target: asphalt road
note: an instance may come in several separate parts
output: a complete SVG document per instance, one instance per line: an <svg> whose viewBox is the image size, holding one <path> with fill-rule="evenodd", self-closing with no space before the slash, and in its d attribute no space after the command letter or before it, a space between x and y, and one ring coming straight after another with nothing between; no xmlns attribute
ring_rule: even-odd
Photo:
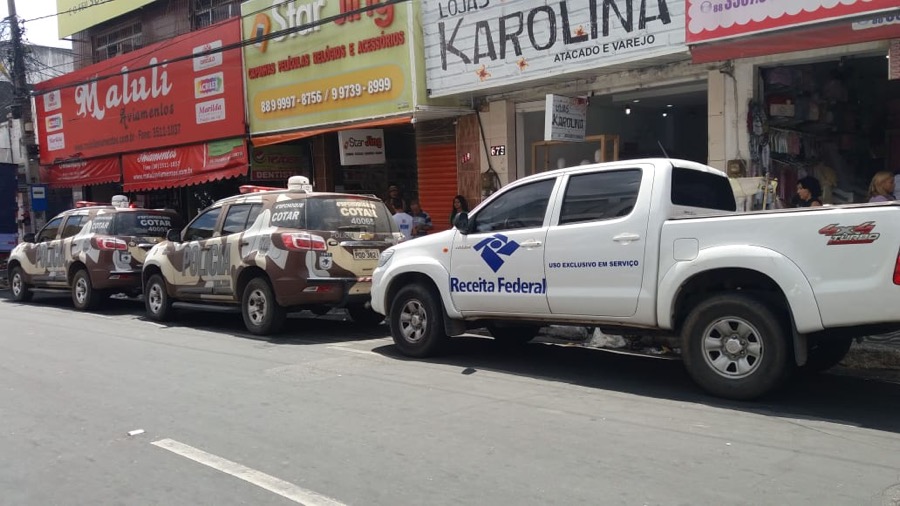
<svg viewBox="0 0 900 506"><path fill-rule="evenodd" d="M116 300L98 315L75 312L67 298L40 297L25 306L0 298L0 505L233 505L580 505L743 505L900 505L900 384L823 374L758 403L723 402L700 393L676 362L624 356L584 348L533 344L515 352L499 351L489 340L474 336L457 339L449 353L439 360L411 361L397 356L383 327L369 331L336 317L292 319L287 332L275 339L257 339L243 332L239 316L185 312L170 326L144 321L140 303Z"/></svg>

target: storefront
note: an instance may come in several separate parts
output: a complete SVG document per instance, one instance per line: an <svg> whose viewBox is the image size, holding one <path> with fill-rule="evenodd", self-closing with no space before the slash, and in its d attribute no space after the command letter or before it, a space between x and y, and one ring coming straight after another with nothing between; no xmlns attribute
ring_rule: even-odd
<svg viewBox="0 0 900 506"><path fill-rule="evenodd" d="M420 174L423 150L422 133L436 130L431 120L454 114L457 110L426 100L420 25L417 21L419 2L389 4L362 12L351 11L352 5L367 6L364 2L325 2L297 5L292 1L274 6L270 0L250 0L242 4L244 41L252 42L243 49L250 131L254 150L276 147L309 154L310 162L301 169L310 171L316 190L386 195L389 185L399 186L407 202L432 183ZM455 175L455 163L452 159L438 167L427 163L428 167ZM437 209L423 199L423 208L433 214Z"/></svg>
<svg viewBox="0 0 900 506"><path fill-rule="evenodd" d="M54 188L72 188L71 199L107 202L113 195L124 192L138 206L174 208L188 218L216 199L237 193L239 185L247 182L250 159L247 144L241 72L241 55L238 49L220 50L237 44L240 39L240 22L234 19L108 60L38 85L36 102L41 148L42 181Z"/></svg>
<svg viewBox="0 0 900 506"><path fill-rule="evenodd" d="M424 8L428 86L433 97L473 97L479 105L479 115L472 121L459 121L458 133L474 147L476 166L486 177L474 178L464 190L468 199L477 201L503 183L541 171L594 162L649 156L677 156L706 163L707 97L707 70L689 64L690 56L684 40L685 20L683 3L665 0L647 2L601 1L548 3L536 0L521 1L512 8L502 3L489 3L475 10L453 9L457 2L429 2ZM553 133L554 125L567 125L565 134Z"/></svg>
<svg viewBox="0 0 900 506"><path fill-rule="evenodd" d="M830 7L824 2L812 2L819 7L794 14L780 12L773 2L727 12L703 12L699 1L689 1L689 39L695 63L716 63L721 67L718 88L735 92L719 94L724 121L710 125L711 150L717 151L721 167L735 176L761 180L759 185L747 184L747 208L793 207L798 179L813 176L822 188L822 201L826 204L869 201L868 188L873 175L878 171L900 172L900 40L900 13L895 2L874 0ZM766 179L777 181L774 193L756 191Z"/></svg>

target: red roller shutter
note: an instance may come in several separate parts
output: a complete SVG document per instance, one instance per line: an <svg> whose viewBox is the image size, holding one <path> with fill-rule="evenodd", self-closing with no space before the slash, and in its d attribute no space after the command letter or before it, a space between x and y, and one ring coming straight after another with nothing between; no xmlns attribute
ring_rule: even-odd
<svg viewBox="0 0 900 506"><path fill-rule="evenodd" d="M442 120L416 124L417 140L418 191L421 207L431 216L435 232L450 228L449 217L454 196L458 194L455 130L452 120ZM421 132L428 132L427 139Z"/></svg>

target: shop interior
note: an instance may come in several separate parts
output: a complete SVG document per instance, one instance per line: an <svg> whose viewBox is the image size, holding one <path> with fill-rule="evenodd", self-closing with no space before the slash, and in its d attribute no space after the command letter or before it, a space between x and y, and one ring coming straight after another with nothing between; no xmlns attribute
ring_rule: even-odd
<svg viewBox="0 0 900 506"><path fill-rule="evenodd" d="M538 105L532 109L519 109L519 162L517 177L524 177L533 173L595 162L665 156L706 163L708 156L707 136L708 114L707 86L705 82L640 90L619 94L590 97L586 125L586 137L584 142L549 143L544 141L545 108Z"/></svg>
<svg viewBox="0 0 900 506"><path fill-rule="evenodd" d="M389 126L383 128L384 134L385 164L355 165L345 166L339 164L340 157L337 133L326 134L326 145L331 151L328 158L336 163L333 176L335 182L334 191L355 194L371 194L386 199L388 187L393 184L400 188L402 198L408 201L418 197L416 134L415 128L411 125Z"/></svg>
<svg viewBox="0 0 900 506"><path fill-rule="evenodd" d="M888 80L889 60L882 54L788 66L760 68L756 101L751 105L748 126L751 140L749 176L769 175L777 179L777 198L772 207L791 207L795 205L797 181L806 176L814 176L822 186L822 204L837 204L869 201L868 188L873 175L879 171L900 172L900 81Z"/></svg>

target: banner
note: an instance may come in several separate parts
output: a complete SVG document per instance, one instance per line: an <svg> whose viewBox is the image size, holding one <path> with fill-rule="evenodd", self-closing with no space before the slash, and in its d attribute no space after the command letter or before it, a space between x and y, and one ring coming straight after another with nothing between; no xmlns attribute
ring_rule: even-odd
<svg viewBox="0 0 900 506"><path fill-rule="evenodd" d="M383 129L353 129L339 131L338 136L340 151L340 163L345 166L354 165L385 164L385 156L384 133Z"/></svg>
<svg viewBox="0 0 900 506"><path fill-rule="evenodd" d="M258 182L263 181L277 181L285 184L290 177L296 175L305 175L310 176L312 165L309 145L285 144L276 145L254 148L250 171L250 180Z"/></svg>
<svg viewBox="0 0 900 506"><path fill-rule="evenodd" d="M258 41L244 47L250 131L253 135L409 113L415 110L412 69L414 34L410 32L414 2L386 5L364 13L341 15L370 3L355 0L311 2L299 5L293 0L273 5L272 0L249 0L241 4L244 41ZM269 40L261 39L268 34L289 29L297 31Z"/></svg>
<svg viewBox="0 0 900 506"><path fill-rule="evenodd" d="M648 66L670 62L672 55L689 55L684 39L685 16L683 0L572 0L554 1L540 0L498 1L425 0L422 7L427 81L430 97L476 92L504 86L517 86L532 81L620 65L643 62Z"/></svg>
<svg viewBox="0 0 900 506"><path fill-rule="evenodd" d="M227 140L126 154L122 156L122 162L124 178L124 191L129 192L163 188L180 187L243 175L247 174L248 162L247 146L243 138L236 138Z"/></svg>
<svg viewBox="0 0 900 506"><path fill-rule="evenodd" d="M102 1L104 0L56 0L58 29L58 35L59 39L70 36L77 32L82 31L152 3L155 0Z"/></svg>
<svg viewBox="0 0 900 506"><path fill-rule="evenodd" d="M245 131L240 49L210 54L202 53L240 41L239 20L235 18L206 29L194 32L111 59L35 85L41 164L47 165L71 159L86 159L106 155L243 135Z"/></svg>
<svg viewBox="0 0 900 506"><path fill-rule="evenodd" d="M91 159L68 162L40 167L40 173L41 181L49 184L51 188L68 188L76 186L89 186L107 183L117 183L121 181L120 161L117 156Z"/></svg>
<svg viewBox="0 0 900 506"><path fill-rule="evenodd" d="M585 97L570 97L548 94L546 98L545 117L545 128L544 141L582 142L585 136L588 101Z"/></svg>
<svg viewBox="0 0 900 506"><path fill-rule="evenodd" d="M687 28L686 39L689 44L703 43L732 37L748 35L785 28L839 20L855 16L897 9L897 0L781 0L777 1L755 0L687 0Z"/></svg>

